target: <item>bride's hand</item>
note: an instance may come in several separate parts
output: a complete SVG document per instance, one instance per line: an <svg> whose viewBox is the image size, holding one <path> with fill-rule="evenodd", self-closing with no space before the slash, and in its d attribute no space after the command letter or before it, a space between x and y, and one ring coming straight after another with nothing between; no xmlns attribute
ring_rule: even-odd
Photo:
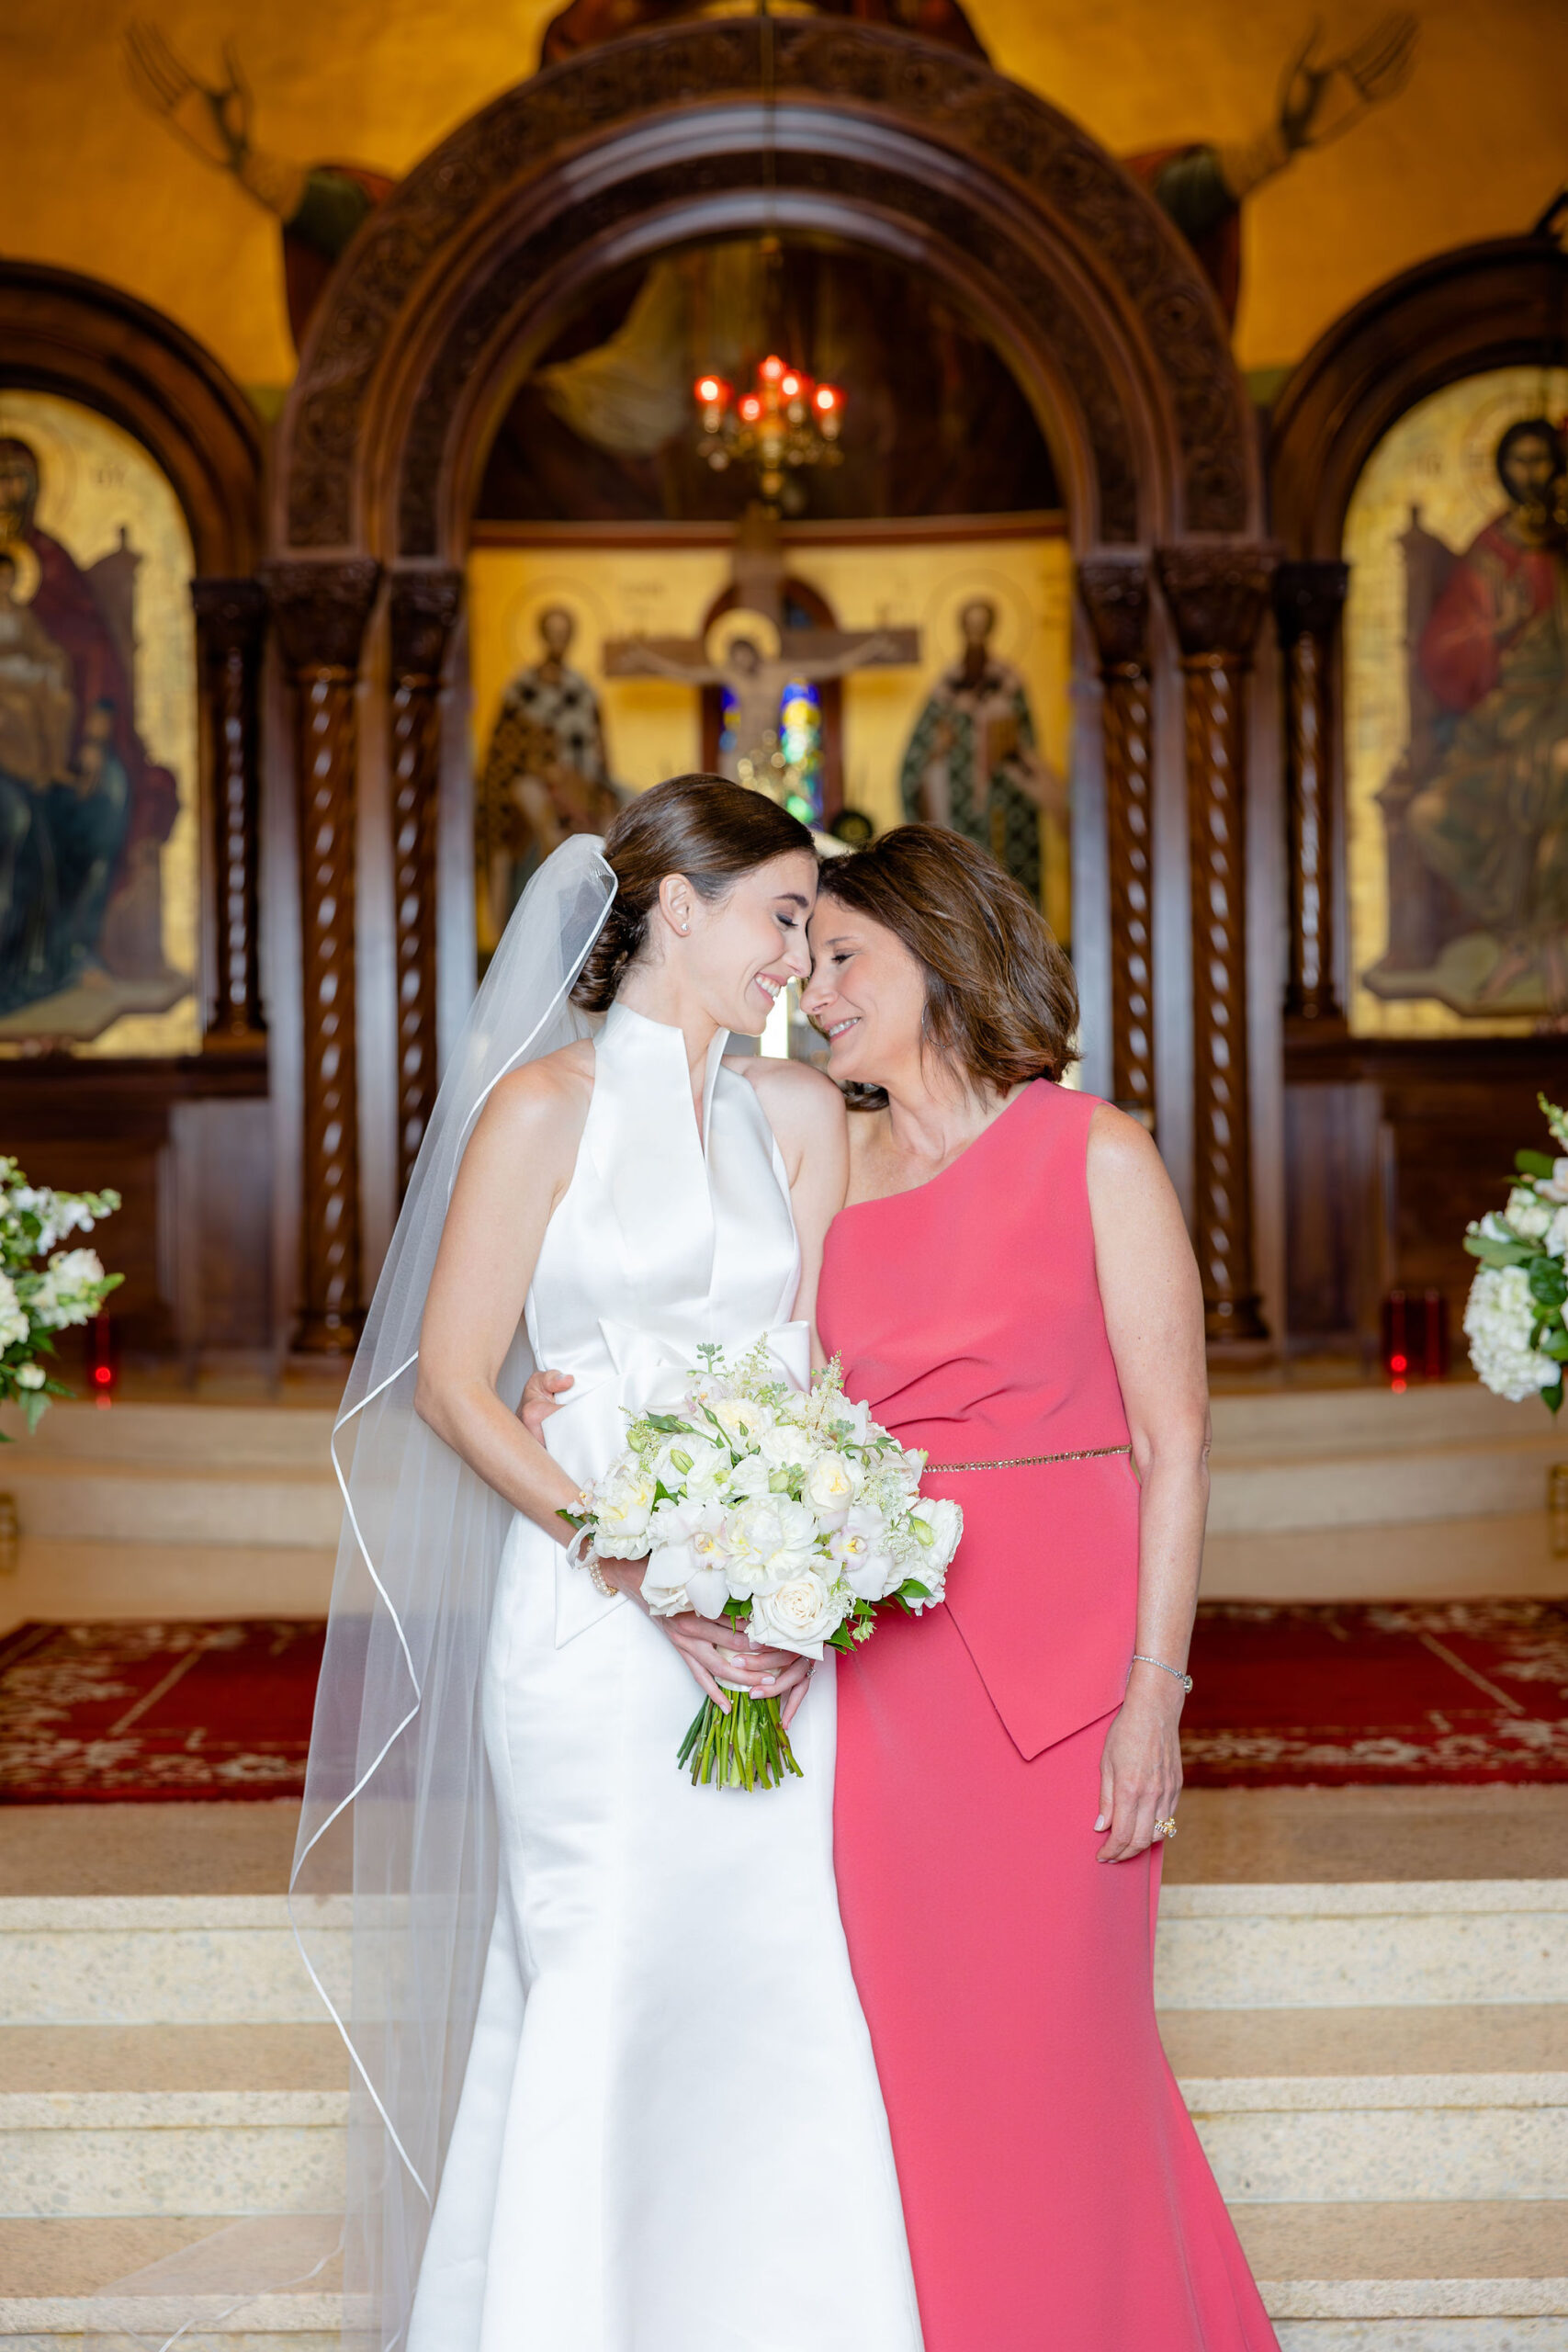
<svg viewBox="0 0 1568 2352"><path fill-rule="evenodd" d="M727 1618L709 1620L693 1610L651 1620L677 1648L702 1690L728 1713L732 1693L721 1687L720 1680L743 1683L756 1696L784 1698L805 1681L810 1663L792 1653L756 1645L748 1632ZM599 1560L602 1577L651 1615L642 1599L641 1589L647 1559L630 1562Z"/></svg>
<svg viewBox="0 0 1568 2352"><path fill-rule="evenodd" d="M1183 1690L1171 1677L1134 1665L1134 1679L1108 1734L1102 1754L1100 1811L1095 1827L1110 1831L1097 1856L1104 1863L1131 1858L1153 1845L1155 1823L1173 1817L1182 1781L1179 1727Z"/></svg>
<svg viewBox="0 0 1568 2352"><path fill-rule="evenodd" d="M558 1408L557 1399L574 1385L574 1375L548 1370L536 1370L527 1382L517 1409L517 1416L535 1441L542 1443L544 1423Z"/></svg>

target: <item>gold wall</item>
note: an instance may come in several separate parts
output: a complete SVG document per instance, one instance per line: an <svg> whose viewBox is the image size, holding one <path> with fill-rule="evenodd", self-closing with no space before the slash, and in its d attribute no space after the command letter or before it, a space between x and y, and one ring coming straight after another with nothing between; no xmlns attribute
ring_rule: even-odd
<svg viewBox="0 0 1568 2352"><path fill-rule="evenodd" d="M175 317L248 386L278 388L293 375L276 225L242 192L183 149L133 96L121 57L131 16L150 15L197 71L216 75L223 37L234 36L254 92L256 143L303 162L347 161L400 175L468 115L533 68L551 0L503 0L434 10L425 0L277 0L249 9L231 0L7 0L0 14L0 79L7 96L4 242L7 252L107 277ZM1392 274L1451 243L1528 229L1562 181L1568 17L1562 0L1417 0L1420 36L1414 76L1404 92L1328 149L1301 158L1249 201L1245 220L1245 288L1236 345L1244 368L1291 364L1350 302ZM1063 107L1118 153L1201 139L1246 140L1269 121L1280 69L1316 12L1303 0L1104 1L1047 7L1042 0L968 0L997 65ZM1324 13L1328 45L1344 48L1382 15L1381 0L1331 0Z"/></svg>
<svg viewBox="0 0 1568 2352"><path fill-rule="evenodd" d="M845 797L885 826L901 821L897 783L904 749L932 680L957 655L959 611L972 598L987 596L998 610L995 650L1020 669L1028 686L1043 752L1064 774L1068 760L1072 577L1067 544L1061 537L791 548L786 568L826 598L843 628L914 625L922 632L919 668L874 669L846 678L843 690ZM604 640L631 634L693 636L731 574L727 549L477 548L468 559L470 671L476 768L481 764L503 687L520 666L537 657L536 616L552 604L571 611L579 629L570 659L601 687L611 771L616 781L637 789L700 764L699 702L694 690L656 680L601 679ZM1053 827L1045 839L1044 897L1053 925L1070 936L1066 834Z"/></svg>

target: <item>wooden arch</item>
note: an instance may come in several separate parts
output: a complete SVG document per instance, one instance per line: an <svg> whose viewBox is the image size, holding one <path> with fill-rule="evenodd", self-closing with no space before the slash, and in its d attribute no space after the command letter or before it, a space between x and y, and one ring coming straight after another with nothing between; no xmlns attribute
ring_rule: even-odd
<svg viewBox="0 0 1568 2352"><path fill-rule="evenodd" d="M209 353L169 320L109 284L41 265L0 258L0 350L6 386L52 392L99 410L141 441L174 487L190 529L197 574L236 576L252 573L260 552L262 453L258 424L244 397Z"/></svg>
<svg viewBox="0 0 1568 2352"><path fill-rule="evenodd" d="M366 224L326 292L281 426L275 548L453 562L460 557L482 457L513 390L581 288L615 265L687 240L783 228L847 236L941 278L1009 358L1053 443L1078 547L1253 528L1259 494L1247 409L1214 297L1188 248L1147 195L1077 125L982 64L891 31L810 19L694 23L629 39L540 74L506 94L444 141Z"/></svg>
<svg viewBox="0 0 1568 2352"><path fill-rule="evenodd" d="M1254 422L1216 300L1191 252L1146 193L1078 125L984 64L884 27L768 17L679 23L562 62L503 95L435 149L366 222L325 289L278 432L266 573L282 647L296 684L305 1102L304 1340L328 1350L353 1342L356 1263L378 1263L394 1203L375 1170L410 1168L434 1096L438 1001L451 1011L472 958L465 746L441 716L440 670L458 610L471 514L489 447L515 390L586 289L610 271L683 244L779 231L847 242L926 274L991 339L1035 409L1061 482L1105 704L1100 741L1085 752L1075 842L1076 948L1099 1084L1160 1125L1193 1207L1215 1339L1258 1342L1247 1130L1245 683L1269 574ZM353 909L361 813L388 883L360 955ZM366 675L386 684L385 717L358 749L355 688L365 646ZM1180 662L1188 726L1155 729L1163 676ZM378 976L356 1057L355 980ZM358 1136L369 1134L362 1252ZM1157 589L1172 626L1149 628ZM378 944L391 937L391 990Z"/></svg>

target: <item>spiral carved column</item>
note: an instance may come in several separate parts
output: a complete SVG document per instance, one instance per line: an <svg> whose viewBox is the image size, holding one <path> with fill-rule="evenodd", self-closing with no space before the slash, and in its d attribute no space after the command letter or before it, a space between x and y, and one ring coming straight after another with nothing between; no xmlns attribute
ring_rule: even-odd
<svg viewBox="0 0 1568 2352"><path fill-rule="evenodd" d="M1247 1021L1246 678L1276 558L1269 547L1217 543L1158 550L1160 582L1175 624L1185 682L1185 752L1189 820L1194 1052L1194 1242L1202 1283L1206 1332L1211 1342L1259 1344L1269 1339L1258 1293L1254 1258Z"/></svg>
<svg viewBox="0 0 1568 2352"><path fill-rule="evenodd" d="M1079 563L1078 584L1094 635L1102 685L1102 729L1110 880L1112 1091L1117 1105L1154 1129L1152 721L1146 640L1149 586L1147 569L1138 559L1094 558Z"/></svg>
<svg viewBox="0 0 1568 2352"><path fill-rule="evenodd" d="M191 582L201 686L202 754L213 878L213 977L203 1040L206 1049L251 1048L263 1043L265 1026L261 1000L258 944L259 668L267 619L267 597L259 580L204 578Z"/></svg>
<svg viewBox="0 0 1568 2352"><path fill-rule="evenodd" d="M441 723L440 682L446 645L460 606L462 573L443 568L393 575L389 599L391 660L389 728L392 806L397 1006L397 1140L399 1195L406 1189L435 1099L437 1079L436 960L436 878Z"/></svg>
<svg viewBox="0 0 1568 2352"><path fill-rule="evenodd" d="M1282 657L1284 696L1284 769L1287 808L1290 956L1285 1008L1287 1018L1318 1027L1344 1022L1335 978L1334 882L1336 858L1335 684L1341 615L1348 582L1348 566L1334 560L1281 563L1274 576L1274 605Z"/></svg>
<svg viewBox="0 0 1568 2352"><path fill-rule="evenodd" d="M301 1313L296 1345L304 1351L330 1354L352 1351L360 1324L360 1223L355 1010L356 684L361 643L378 585L379 565L371 558L336 562L278 561L265 567L265 575L278 635L294 684L301 913L304 1156Z"/></svg>

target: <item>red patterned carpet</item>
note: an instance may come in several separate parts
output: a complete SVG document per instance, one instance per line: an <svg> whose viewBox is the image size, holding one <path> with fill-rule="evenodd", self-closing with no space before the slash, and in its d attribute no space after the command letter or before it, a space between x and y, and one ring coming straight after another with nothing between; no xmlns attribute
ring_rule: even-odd
<svg viewBox="0 0 1568 2352"><path fill-rule="evenodd" d="M0 1803L23 1804L298 1797L301 1791L324 1628L319 1622L253 1622L25 1625L0 1643Z"/></svg>
<svg viewBox="0 0 1568 2352"><path fill-rule="evenodd" d="M1529 1600L1280 1607L1235 1603L1202 1606L1190 1660L1195 1685L1183 1713L1182 1740L1187 1783L1196 1787L1292 1785L1509 1783L1568 1781L1568 1604Z"/></svg>
<svg viewBox="0 0 1568 2352"><path fill-rule="evenodd" d="M1200 1612L1182 1739L1190 1787L1568 1781L1568 1604L1523 1601L1350 1606L1205 1605ZM25 1627L0 1642L0 1804L287 1797L300 1794L323 1629L319 1623L257 1622Z"/></svg>

